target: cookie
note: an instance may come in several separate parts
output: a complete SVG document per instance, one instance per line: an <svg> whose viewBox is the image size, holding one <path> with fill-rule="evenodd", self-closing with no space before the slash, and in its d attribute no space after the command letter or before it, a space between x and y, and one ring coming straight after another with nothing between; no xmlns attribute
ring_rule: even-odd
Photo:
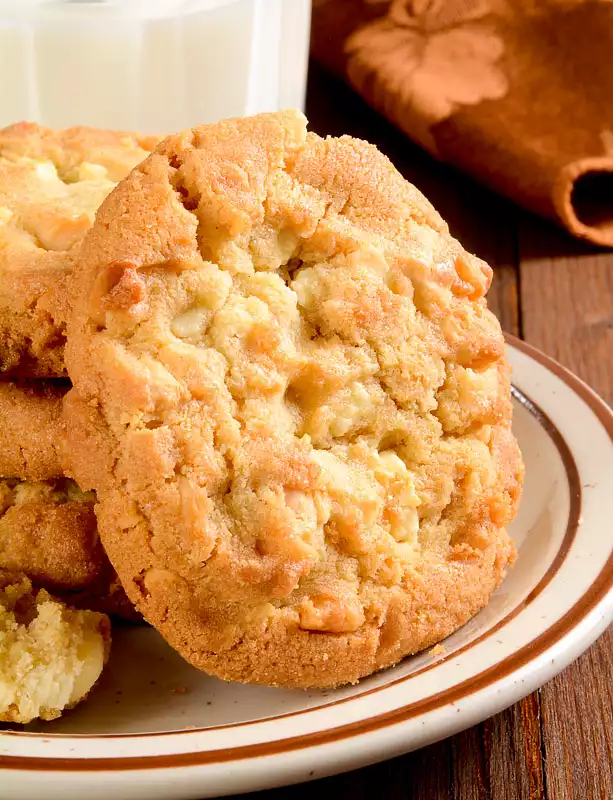
<svg viewBox="0 0 613 800"><path fill-rule="evenodd" d="M77 607L87 608L134 619L136 615L107 559L99 540L93 506L93 496L81 492L73 481L66 479L42 482L30 482L13 479L0 479L0 570L13 573L23 573L37 586L46 589Z"/></svg>
<svg viewBox="0 0 613 800"><path fill-rule="evenodd" d="M62 450L63 430L61 406L63 397L68 387L59 383L33 381L22 385L9 382L0 383L0 477L17 477L24 480L33 481L47 480L63 476Z"/></svg>
<svg viewBox="0 0 613 800"><path fill-rule="evenodd" d="M34 590L26 577L0 573L0 721L26 724L37 718L52 720L84 699L98 679L107 660L110 647L110 626L108 618L95 612L74 610L52 597L44 590Z"/></svg>
<svg viewBox="0 0 613 800"><path fill-rule="evenodd" d="M327 687L353 682L443 639L479 611L502 580L516 553L505 528L515 514L524 470L512 431L509 372L500 325L485 305L492 269L462 249L432 206L373 145L347 137L323 139L307 131L304 116L290 111L199 127L168 138L104 202L80 253L73 317L68 327L67 364L74 387L64 400L71 459L78 484L97 491L99 532L127 593L150 623L193 665L223 679L291 687Z"/></svg>
<svg viewBox="0 0 613 800"><path fill-rule="evenodd" d="M90 226L98 206L114 185L153 149L156 139L120 132L83 128L55 131L30 123L20 123L0 130L0 371L38 377L65 375L63 353L68 305L68 277L72 268L75 249Z"/></svg>

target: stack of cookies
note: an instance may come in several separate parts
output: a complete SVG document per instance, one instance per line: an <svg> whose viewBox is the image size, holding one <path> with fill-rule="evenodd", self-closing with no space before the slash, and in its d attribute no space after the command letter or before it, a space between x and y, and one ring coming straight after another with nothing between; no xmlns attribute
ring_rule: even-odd
<svg viewBox="0 0 613 800"><path fill-rule="evenodd" d="M5 586L9 575L19 575L20 597L25 579L76 606L134 618L136 613L124 594L99 541L93 505L93 493L82 492L74 481L65 476L63 450L62 398L70 386L63 361L69 294L69 279L78 248L102 200L123 177L149 153L155 141L121 133L83 128L56 132L23 122L0 131L0 569ZM11 718L26 716L17 709Z"/></svg>
<svg viewBox="0 0 613 800"><path fill-rule="evenodd" d="M11 566L82 602L108 608L105 558L96 546L89 496L60 476L64 465L84 492L94 491L100 539L132 604L190 663L225 680L291 687L330 687L357 680L443 639L484 607L515 557L506 529L519 501L524 467L511 428L510 376L500 326L484 303L493 272L453 239L441 217L374 147L348 137L324 140L307 131L303 115L290 111L204 126L170 136L124 178L148 147L133 138L91 131L56 135L22 127L9 132L2 158L37 190L24 199L7 191L5 269L24 290L3 303L7 345L0 355L7 373L57 379L63 375L62 346L72 387L60 402L62 387L6 385L6 408L12 408L18 435L6 464L9 498L27 497L53 530L26 521L25 511L3 547ZM102 205L90 230L91 214L116 180L123 178ZM14 271L25 262L28 281ZM57 413L61 401L65 446Z"/></svg>

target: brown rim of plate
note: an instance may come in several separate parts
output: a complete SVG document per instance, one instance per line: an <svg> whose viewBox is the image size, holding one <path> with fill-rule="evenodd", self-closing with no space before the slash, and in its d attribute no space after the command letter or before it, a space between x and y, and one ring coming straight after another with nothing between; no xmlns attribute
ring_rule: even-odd
<svg viewBox="0 0 613 800"><path fill-rule="evenodd" d="M456 685L434 695L374 717L305 735L220 750L148 756L93 758L50 758L19 756L0 756L0 768L76 772L110 770L121 771L194 766L269 756L334 742L364 734L399 723L465 698L501 679L533 660L555 644L591 612L613 587L613 552L590 587L567 613L539 636L502 661ZM560 549L540 582L520 604L495 626L473 642L449 655L456 656L491 635L506 622L535 600L562 565L578 526L581 501L581 486L573 457L561 434L545 414L516 388L514 395L536 418L554 440L566 467L570 496L569 523ZM507 334L508 343L528 355L562 380L588 405L613 441L613 412L589 387L564 367L535 348ZM134 738L207 732L229 727L247 726L322 709L354 699L356 695L315 708L270 718L214 728L146 734L65 736L61 734L43 736L13 731L1 732L13 736L35 736L41 738ZM435 666L440 660L414 673L363 693L359 697L388 688Z"/></svg>

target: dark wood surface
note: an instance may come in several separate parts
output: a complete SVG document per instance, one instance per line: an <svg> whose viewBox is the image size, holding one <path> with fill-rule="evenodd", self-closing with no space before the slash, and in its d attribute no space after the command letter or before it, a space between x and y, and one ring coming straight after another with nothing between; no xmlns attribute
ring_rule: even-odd
<svg viewBox="0 0 613 800"><path fill-rule="evenodd" d="M310 74L307 110L312 129L322 135L351 134L373 142L390 157L400 171L429 197L467 248L490 262L496 273L488 301L506 331L519 335L570 368L613 404L613 255L577 242L550 224L531 216L448 167L433 160L373 111L342 83L313 66ZM609 630L583 657L540 690L509 709L471 729L422 750L368 768L303 785L259 793L256 800L303 800L314 797L405 800L608 800L613 798L613 629Z"/></svg>

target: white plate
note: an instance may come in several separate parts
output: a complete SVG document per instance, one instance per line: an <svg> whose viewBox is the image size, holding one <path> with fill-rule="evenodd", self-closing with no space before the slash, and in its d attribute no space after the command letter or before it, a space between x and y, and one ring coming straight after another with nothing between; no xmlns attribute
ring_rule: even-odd
<svg viewBox="0 0 613 800"><path fill-rule="evenodd" d="M528 469L520 515L511 528L519 549L518 562L485 610L445 642L445 655L421 654L347 689L324 692L296 692L225 684L189 668L150 628L124 629L116 633L111 664L91 700L61 720L25 731L4 731L0 737L0 798L88 798L200 798L253 790L322 777L404 753L467 728L520 699L565 667L595 640L613 618L613 540L609 532L613 511L613 413L592 391L556 363L514 339L508 347L514 369L516 430Z"/></svg>

